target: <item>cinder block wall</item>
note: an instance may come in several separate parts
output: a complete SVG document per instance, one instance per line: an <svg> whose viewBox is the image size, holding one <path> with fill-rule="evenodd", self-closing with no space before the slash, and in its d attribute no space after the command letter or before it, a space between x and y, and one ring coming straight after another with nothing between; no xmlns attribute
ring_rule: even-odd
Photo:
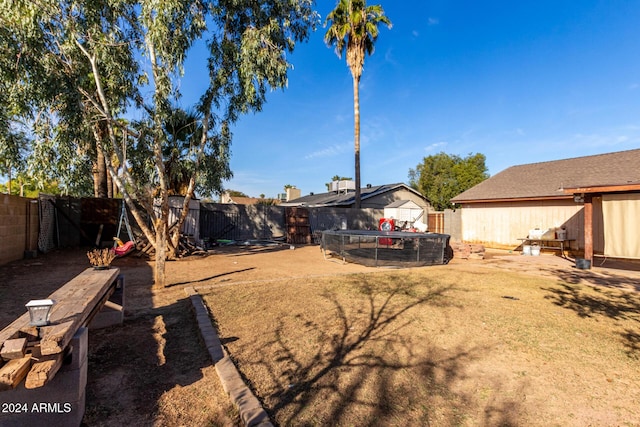
<svg viewBox="0 0 640 427"><path fill-rule="evenodd" d="M0 265L23 258L26 250L37 250L38 228L38 207L37 200L4 194L0 194Z"/></svg>
<svg viewBox="0 0 640 427"><path fill-rule="evenodd" d="M456 242L462 242L462 224L461 209L453 210L447 208L444 212L444 233L451 235L451 241Z"/></svg>

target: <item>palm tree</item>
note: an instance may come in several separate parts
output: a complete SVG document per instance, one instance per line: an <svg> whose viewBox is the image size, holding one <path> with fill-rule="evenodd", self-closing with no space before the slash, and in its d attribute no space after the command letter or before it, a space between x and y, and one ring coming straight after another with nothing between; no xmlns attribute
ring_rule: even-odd
<svg viewBox="0 0 640 427"><path fill-rule="evenodd" d="M170 115L164 124L164 130L169 143L163 150L164 161L166 174L168 178L168 191L169 195L175 195L186 196L194 166L193 151L202 137L203 129L199 114L194 110L185 110L175 106L171 111Z"/></svg>
<svg viewBox="0 0 640 427"><path fill-rule="evenodd" d="M365 54L371 55L374 50L374 45L379 33L378 26L384 23L389 29L393 25L385 14L381 5L375 5L367 6L366 0L339 0L335 9L328 14L324 26L330 25L323 39L328 46L334 46L339 59L346 51L346 60L351 72L353 79L354 107L354 137L355 159L355 208L360 208L361 197L360 156L360 122L359 99L359 84L363 69Z"/></svg>

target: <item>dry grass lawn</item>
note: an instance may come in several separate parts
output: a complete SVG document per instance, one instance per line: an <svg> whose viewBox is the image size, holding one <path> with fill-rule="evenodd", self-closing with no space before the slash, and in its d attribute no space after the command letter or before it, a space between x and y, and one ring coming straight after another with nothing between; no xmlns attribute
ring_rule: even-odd
<svg viewBox="0 0 640 427"><path fill-rule="evenodd" d="M223 389L199 333L184 287L196 287L205 298L227 349L276 425L283 426L610 426L640 425L640 263L635 270L619 270L597 266L588 272L575 269L570 261L555 257L525 257L504 253L476 261L455 259L448 265L406 270L379 269L326 261L315 246L287 248L253 247L222 248L206 257L193 257L167 264L170 286L161 289L151 286L153 263L132 256L114 262L126 277L126 308L124 325L90 332L86 413L83 425L145 427L168 426L238 426L240 417ZM48 295L88 266L85 251L61 251L0 266L0 328L24 312L25 301Z"/></svg>
<svg viewBox="0 0 640 427"><path fill-rule="evenodd" d="M289 279L201 290L227 350L275 423L282 426L350 425L511 426L605 426L640 425L640 371L639 355L640 295L636 292L573 283L490 269L468 270L444 266L410 270L382 271L331 278Z"/></svg>

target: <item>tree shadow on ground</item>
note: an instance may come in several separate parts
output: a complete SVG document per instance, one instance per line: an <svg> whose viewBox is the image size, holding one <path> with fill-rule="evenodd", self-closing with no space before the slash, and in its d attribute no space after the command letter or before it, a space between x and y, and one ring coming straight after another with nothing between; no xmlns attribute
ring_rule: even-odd
<svg viewBox="0 0 640 427"><path fill-rule="evenodd" d="M289 251L292 247L295 248L295 245L284 244L280 243L270 243L266 244L254 244L221 246L216 251L220 254L235 256L246 256L258 253L265 253L285 251Z"/></svg>
<svg viewBox="0 0 640 427"><path fill-rule="evenodd" d="M548 271L564 282L573 284L588 283L593 285L611 288L626 289L631 290L640 291L640 279L623 273L617 273L609 271L601 271L583 270L573 267L569 268L552 268L542 269Z"/></svg>
<svg viewBox="0 0 640 427"><path fill-rule="evenodd" d="M276 327L274 340L268 344L255 362L267 368L273 387L270 396L264 396L271 419L278 425L347 425L374 426L407 421L407 425L428 425L437 420L440 425L457 425L465 422L468 407L475 404L473 397L454 391L453 384L464 377L464 367L486 353L488 349L464 346L454 349L441 349L434 343L422 342L418 345L402 331L415 320L411 312L430 305L443 306L452 304L444 294L452 287L436 287L424 292L425 286L404 277L385 287L369 283L364 277L358 289L363 298L363 307L355 311L346 307L335 292L323 295L331 303L339 326L331 330L313 318L299 314L306 330L313 330L317 337L318 346L314 354L300 354L288 341L282 323ZM485 417L494 425L516 425L518 406L514 401L493 402L485 411ZM310 420L308 408L314 408L315 418ZM283 372L277 366L286 366Z"/></svg>
<svg viewBox="0 0 640 427"><path fill-rule="evenodd" d="M152 265L137 258L129 258L121 261L121 271L125 277L126 305L124 325L90 331L89 342L89 373L86 391L87 400L84 425L91 426L127 425L132 426L179 425L229 425L237 415L227 397L219 394L221 389L208 352L201 342L201 335L193 314L191 303L180 288L154 288Z"/></svg>
<svg viewBox="0 0 640 427"><path fill-rule="evenodd" d="M170 284L165 287L170 289L171 287L191 285L199 283L203 283L217 278L235 274L252 270L255 270L256 267L250 267L248 268L240 269L211 276L200 279L194 280L175 283Z"/></svg>
<svg viewBox="0 0 640 427"><path fill-rule="evenodd" d="M557 287L541 288L549 293L546 298L558 306L572 311L582 318L594 318L603 317L618 321L628 321L640 323L640 293L611 288L625 287L628 282L629 278L613 284L594 282L600 286L592 286L587 290L580 285L583 275L579 281L566 283L559 283ZM618 332L629 356L640 357L640 334L630 329Z"/></svg>
<svg viewBox="0 0 640 427"><path fill-rule="evenodd" d="M152 425L157 421L159 400L164 393L178 386L186 386L202 379L202 368L212 365L209 356L199 341L199 332L194 322L188 299L182 299L173 304L150 310L128 317L123 325L90 332L89 375L87 387L87 408L84 421L87 425L115 425L119 424L142 425ZM133 423L131 410L139 414Z"/></svg>
<svg viewBox="0 0 640 427"><path fill-rule="evenodd" d="M558 256L524 256L512 254L506 255L488 254L482 264L514 272L526 272L540 276L546 276L555 277L567 283L587 283L600 286L640 291L640 276L638 272L640 265L639 261L609 260L594 259L591 269L580 269L575 266L575 260L563 258Z"/></svg>

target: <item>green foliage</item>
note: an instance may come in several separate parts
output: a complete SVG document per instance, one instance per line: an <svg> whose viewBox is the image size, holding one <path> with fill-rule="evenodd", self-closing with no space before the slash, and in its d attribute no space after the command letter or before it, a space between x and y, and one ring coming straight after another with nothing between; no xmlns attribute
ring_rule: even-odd
<svg viewBox="0 0 640 427"><path fill-rule="evenodd" d="M334 175L331 179L332 183L334 181L348 180L352 180L354 178L350 177L342 177L338 175Z"/></svg>
<svg viewBox="0 0 640 427"><path fill-rule="evenodd" d="M127 99L136 90L131 70L137 64L123 42L127 35L112 30L129 4L113 5L103 1L81 3L48 1L35 3L22 0L4 1L0 18L0 79L3 91L6 95L0 108L8 126L0 126L0 134L8 138L0 139L0 145L9 151L12 144L9 135L26 135L27 145L12 162L19 170L27 172L32 180L43 186L48 180L57 180L65 187L81 195L91 184L90 164L95 157L92 128L98 120L91 110L87 95L97 93L91 67L78 46L83 45L93 51L99 66L109 77L101 82L102 88L108 95L110 108L123 109Z"/></svg>
<svg viewBox="0 0 640 427"><path fill-rule="evenodd" d="M439 211L453 207L450 199L483 181L489 177L485 163L486 157L482 154L470 154L465 158L455 155L450 155L443 152L423 158L423 163L417 165L416 169L410 169L409 178L411 187L421 192L431 203L434 209Z"/></svg>
<svg viewBox="0 0 640 427"><path fill-rule="evenodd" d="M211 2L172 0L117 0L41 2L36 5L26 0L6 0L0 17L0 88L7 96L0 104L0 153L5 160L0 168L29 169L39 181L55 178L67 184L70 179L92 180L85 168L74 171L80 158L85 165L95 160L97 151L101 149L123 164L122 148L127 147L131 159L147 156L146 164L138 162L136 179L122 179L137 198L150 192L135 187L162 187L160 161L168 166L168 182L187 181L195 172L197 190L205 195L219 191L221 181L230 177L229 163L231 136L229 127L242 113L261 110L268 89L285 87L289 65L284 54L293 50L296 41L305 40L316 23L317 15L312 9L312 0L291 1ZM177 137L166 131L176 109L184 61L189 51L197 40L203 40L209 48L209 84L195 110L201 134L189 138ZM128 130L120 118L136 109L143 118ZM29 134L27 150L19 150L18 138Z"/></svg>
<svg viewBox="0 0 640 427"><path fill-rule="evenodd" d="M306 40L317 22L317 14L312 10L313 0L270 0L206 2L199 0L46 0L34 3L30 0L3 0L0 6L0 86L4 97L0 109L0 142L8 147L22 125L30 140L29 155L16 158L26 164L31 174L57 173L65 182L83 177L82 164L88 165L101 158L143 232L156 249L156 265L163 271L167 238L175 249L177 245L177 230L172 237L168 232L168 194L173 191L191 197L197 189L206 195L220 190L222 180L231 177L229 164L231 137L230 127L243 113L261 111L268 89L286 87L289 65L286 56L298 42ZM191 118L175 107L181 97L180 82L186 57L197 42L207 45L209 79ZM142 205L153 227L137 209ZM4 152L20 153L17 149L0 146ZM125 119L133 115L140 118L134 123ZM187 127L175 127L174 122L188 123ZM156 276L156 281L163 282L165 277Z"/></svg>
<svg viewBox="0 0 640 427"><path fill-rule="evenodd" d="M3 184L0 184L0 193L11 194L31 198L37 198L40 193L52 195L64 195L69 194L62 189L57 181L53 181L38 185L23 174L20 174Z"/></svg>
<svg viewBox="0 0 640 427"><path fill-rule="evenodd" d="M228 194L233 197L250 197L244 193L240 191L234 190L227 190Z"/></svg>
<svg viewBox="0 0 640 427"><path fill-rule="evenodd" d="M392 24L389 18L385 15L381 5L367 5L365 0L339 0L335 9L328 14L324 25L330 24L324 38L325 42L328 46L334 46L336 54L341 57L346 54L347 62L355 79L359 78L362 72L365 54L371 55L374 51L374 46L379 34L379 25L383 24L390 28Z"/></svg>
<svg viewBox="0 0 640 427"><path fill-rule="evenodd" d="M162 147L162 155L164 171L167 182L167 190L170 195L186 195L191 177L195 175L195 192L200 195L209 197L221 190L221 181L231 177L229 166L229 155L230 135L226 132L216 136L212 132L205 136L202 121L202 114L194 110L189 111L173 106L167 118L161 124L165 142ZM139 138L127 138L127 166L135 181L140 185L157 190L159 184L153 148L154 123L149 118L130 124L139 134ZM207 140L201 158L198 150L204 136Z"/></svg>

